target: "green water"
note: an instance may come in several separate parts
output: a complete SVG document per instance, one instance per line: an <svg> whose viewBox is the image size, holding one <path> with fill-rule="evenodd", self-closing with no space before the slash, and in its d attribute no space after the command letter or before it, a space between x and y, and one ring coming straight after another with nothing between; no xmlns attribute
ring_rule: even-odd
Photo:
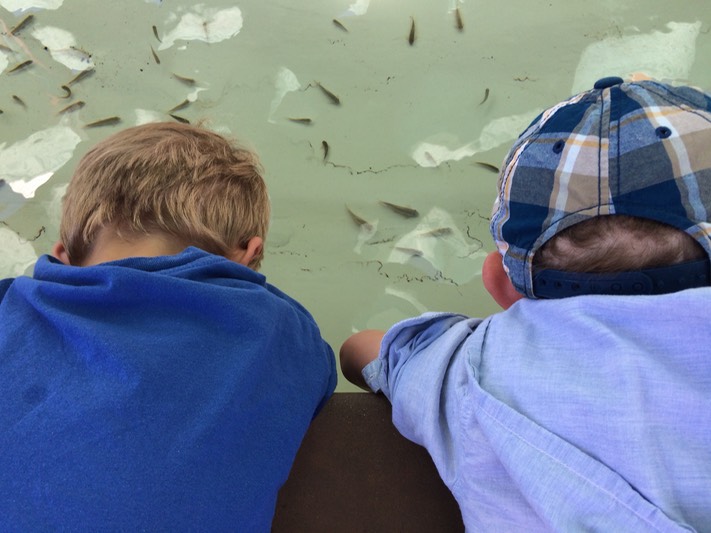
<svg viewBox="0 0 711 533"><path fill-rule="evenodd" d="M437 0L306 1L282 0L208 1L197 5L186 1L0 0L0 125L0 277L31 273L33 262L57 240L60 200L76 162L94 143L122 127L155 120L170 120L168 111L187 99L191 104L174 113L191 121L206 120L212 129L231 134L259 151L273 202L273 217L263 269L269 281L301 301L314 315L335 351L349 334L363 328L385 328L398 320L427 311L455 311L482 317L498 309L480 284L482 258L493 248L487 227L497 175L477 161L499 166L511 142L541 109L590 86L601 76L640 73L711 89L711 12L707 0L661 1L506 0L485 2ZM86 129L85 124L109 117L120 117L120 124ZM417 210L417 216L406 217L381 203L387 202ZM94 74L70 86L71 96L61 87L89 67ZM30 13L34 16L23 29L9 32ZM66 106L82 100L82 108L60 114ZM339 106L319 87L319 83L339 99ZM348 209L369 224L357 225ZM338 391L355 390L341 379ZM454 7L458 7L463 28L458 29ZM296 123L289 118L309 118L310 124ZM175 74L195 81L188 87ZM32 65L9 72L31 58Z"/></svg>

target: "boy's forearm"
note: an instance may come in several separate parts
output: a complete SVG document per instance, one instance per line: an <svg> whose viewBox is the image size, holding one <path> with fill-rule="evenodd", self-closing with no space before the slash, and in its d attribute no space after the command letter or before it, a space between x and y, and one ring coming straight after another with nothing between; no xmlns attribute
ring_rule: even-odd
<svg viewBox="0 0 711 533"><path fill-rule="evenodd" d="M378 357L381 342L385 332L380 330L364 330L349 337L343 344L340 350L340 363L343 374L346 379L365 390L370 390L362 375L363 368Z"/></svg>

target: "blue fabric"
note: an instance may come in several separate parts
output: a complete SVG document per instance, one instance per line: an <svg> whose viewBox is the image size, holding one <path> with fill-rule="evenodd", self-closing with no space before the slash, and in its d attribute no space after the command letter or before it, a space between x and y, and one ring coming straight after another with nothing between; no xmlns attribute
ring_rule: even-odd
<svg viewBox="0 0 711 533"><path fill-rule="evenodd" d="M441 475L459 503L468 530L506 532L562 531L646 532L711 531L711 329L708 318L711 289L700 288L662 296L582 296L558 301L522 300L503 313L481 320L450 314L431 313L399 323L386 333L379 357L362 372L372 389L383 391L393 404L393 421L403 435L428 449Z"/></svg>
<svg viewBox="0 0 711 533"><path fill-rule="evenodd" d="M68 267L44 255L37 262L33 276L0 283L0 495L0 531L270 531L278 489L284 482L309 423L336 387L334 352L322 339L313 318L300 304L267 283L264 276L240 265L191 247L179 255L155 258L134 258L88 267Z"/></svg>

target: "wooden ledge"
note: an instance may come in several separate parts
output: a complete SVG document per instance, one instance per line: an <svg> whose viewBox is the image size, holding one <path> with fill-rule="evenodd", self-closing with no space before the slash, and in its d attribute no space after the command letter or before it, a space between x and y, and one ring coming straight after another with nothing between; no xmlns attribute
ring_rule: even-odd
<svg viewBox="0 0 711 533"><path fill-rule="evenodd" d="M289 478L279 494L272 531L279 533L305 532L312 533L389 532L427 533L440 532L455 533L464 531L461 515L455 500L441 480L431 459L424 449L401 436L391 423L391 406L384 396L365 393L336 393L313 422L298 453Z"/></svg>

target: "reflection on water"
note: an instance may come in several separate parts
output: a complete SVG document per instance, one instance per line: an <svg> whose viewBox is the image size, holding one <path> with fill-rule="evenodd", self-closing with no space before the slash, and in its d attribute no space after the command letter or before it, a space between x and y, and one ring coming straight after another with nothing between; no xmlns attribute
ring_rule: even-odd
<svg viewBox="0 0 711 533"><path fill-rule="evenodd" d="M0 247L0 276L28 273L38 254L46 253L58 235L59 202L75 164L92 144L120 128L156 120L205 120L210 127L255 147L264 160L274 211L263 270L274 284L296 297L313 312L329 342L336 348L354 329L389 326L393 321L430 310L451 310L481 316L495 311L495 305L482 289L479 277L484 256L493 246L487 230L496 181L495 171L514 138L545 106L591 86L598 77L639 73L711 88L711 15L704 0L672 3L660 0L601 1L594 3L573 0L482 2L447 0L315 0L307 2L245 0L96 2L87 0L0 0ZM411 215L388 207L383 201L412 210Z"/></svg>

